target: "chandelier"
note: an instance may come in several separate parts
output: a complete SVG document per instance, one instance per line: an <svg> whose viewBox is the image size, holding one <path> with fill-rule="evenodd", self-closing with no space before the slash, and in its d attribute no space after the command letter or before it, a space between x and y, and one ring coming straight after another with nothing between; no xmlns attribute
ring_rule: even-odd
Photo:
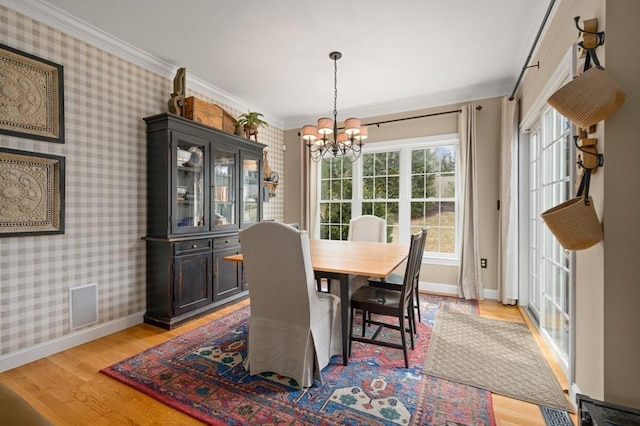
<svg viewBox="0 0 640 426"><path fill-rule="evenodd" d="M317 126L309 125L305 125L302 130L302 137L309 149L309 154L311 159L316 162L320 161L324 156L330 153L333 157L342 156L352 161L357 160L361 153L363 142L367 137L368 134L366 126L361 126L360 120L356 118L349 118L344 121L344 127L343 132L338 133L337 120L337 60L342 57L341 52L333 51L328 56L334 61L334 100L333 119L324 117L319 119Z"/></svg>

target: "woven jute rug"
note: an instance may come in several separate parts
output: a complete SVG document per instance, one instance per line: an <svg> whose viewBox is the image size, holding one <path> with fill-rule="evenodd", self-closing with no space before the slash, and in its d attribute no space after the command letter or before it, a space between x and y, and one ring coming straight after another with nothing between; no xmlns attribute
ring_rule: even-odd
<svg viewBox="0 0 640 426"><path fill-rule="evenodd" d="M568 401L551 369L527 327L523 324L490 319L468 314L440 311L437 315L424 369L425 374L487 390L500 395L566 411L573 412L573 407Z"/></svg>

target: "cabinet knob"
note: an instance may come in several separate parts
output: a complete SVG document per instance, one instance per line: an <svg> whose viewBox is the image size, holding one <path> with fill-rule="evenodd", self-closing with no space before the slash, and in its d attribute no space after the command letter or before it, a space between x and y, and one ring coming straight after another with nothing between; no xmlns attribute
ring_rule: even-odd
<svg viewBox="0 0 640 426"><path fill-rule="evenodd" d="M192 247L192 248L196 248L199 246L197 244L193 244Z"/></svg>
<svg viewBox="0 0 640 426"><path fill-rule="evenodd" d="M228 243L226 244L230 243L230 240L225 240L225 243Z"/></svg>

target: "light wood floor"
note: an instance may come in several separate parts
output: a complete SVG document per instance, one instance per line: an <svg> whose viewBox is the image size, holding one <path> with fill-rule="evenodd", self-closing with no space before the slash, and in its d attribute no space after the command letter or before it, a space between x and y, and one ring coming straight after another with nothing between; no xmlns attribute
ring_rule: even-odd
<svg viewBox="0 0 640 426"><path fill-rule="evenodd" d="M98 372L102 368L181 334L249 303L245 300L168 332L144 323L0 374L0 381L7 384L28 401L39 411L57 425L90 425L94 426L117 424L152 425L197 425L198 421ZM545 425L537 405L493 394L493 405L497 425ZM480 303L481 317L528 323L563 388L567 390L567 380L525 314L516 307L507 307L495 301L484 301ZM576 423L575 414L571 419Z"/></svg>

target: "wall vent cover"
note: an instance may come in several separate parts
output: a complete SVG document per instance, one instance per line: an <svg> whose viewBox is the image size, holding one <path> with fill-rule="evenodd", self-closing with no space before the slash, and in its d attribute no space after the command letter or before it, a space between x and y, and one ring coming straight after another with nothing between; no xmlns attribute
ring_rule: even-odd
<svg viewBox="0 0 640 426"><path fill-rule="evenodd" d="M69 288L69 307L70 329L74 330L94 324L98 322L97 297L97 283L90 284Z"/></svg>

